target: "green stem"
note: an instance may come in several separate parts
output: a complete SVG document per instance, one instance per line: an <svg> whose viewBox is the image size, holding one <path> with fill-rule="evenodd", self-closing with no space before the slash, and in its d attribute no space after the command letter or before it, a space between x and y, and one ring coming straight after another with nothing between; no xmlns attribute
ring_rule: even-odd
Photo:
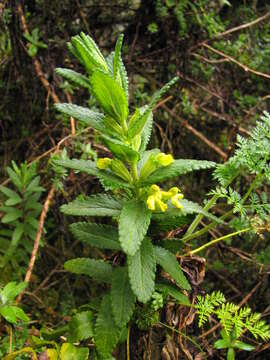
<svg viewBox="0 0 270 360"><path fill-rule="evenodd" d="M137 166L137 162L133 162L131 165L131 172L133 179L134 182L137 182L139 178L138 177Z"/></svg>
<svg viewBox="0 0 270 360"><path fill-rule="evenodd" d="M130 346L130 324L128 325L127 334L126 348L127 356L127 360L130 360L130 350L129 352Z"/></svg>
<svg viewBox="0 0 270 360"><path fill-rule="evenodd" d="M226 235L215 239L201 246L196 249L189 252L188 255L192 255L199 252L212 245L218 242L225 240L229 238L237 235L241 233L247 232L253 229L250 227L247 228L243 229Z"/></svg>

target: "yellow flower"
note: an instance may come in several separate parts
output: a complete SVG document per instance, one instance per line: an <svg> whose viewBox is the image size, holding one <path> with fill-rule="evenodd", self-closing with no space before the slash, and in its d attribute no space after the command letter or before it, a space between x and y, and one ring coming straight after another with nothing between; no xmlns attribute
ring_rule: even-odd
<svg viewBox="0 0 270 360"><path fill-rule="evenodd" d="M111 163L112 159L108 158L101 158L97 160L97 168L101 170L103 170L109 167Z"/></svg>
<svg viewBox="0 0 270 360"><path fill-rule="evenodd" d="M154 195L150 195L147 199L147 203L146 201L148 209L152 210L153 211L156 209L155 204L155 197Z"/></svg>
<svg viewBox="0 0 270 360"><path fill-rule="evenodd" d="M172 206L173 204L176 208L181 209L183 208L183 206L179 201L180 199L184 199L182 198L184 197L182 193L178 194L177 194L171 197L171 200Z"/></svg>
<svg viewBox="0 0 270 360"><path fill-rule="evenodd" d="M162 166L164 167L168 166L175 161L174 160L174 159L172 155L163 153L158 153L160 154L157 154L155 158L158 163Z"/></svg>

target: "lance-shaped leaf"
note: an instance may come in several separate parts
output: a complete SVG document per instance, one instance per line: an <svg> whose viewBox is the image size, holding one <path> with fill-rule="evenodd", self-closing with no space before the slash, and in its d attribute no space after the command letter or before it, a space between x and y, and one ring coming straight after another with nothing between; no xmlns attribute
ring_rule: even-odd
<svg viewBox="0 0 270 360"><path fill-rule="evenodd" d="M77 222L79 223L74 223L70 225L71 231L75 238L90 246L96 247L101 249L122 250L118 240L118 233L117 228L109 225L101 225L93 223L83 222Z"/></svg>
<svg viewBox="0 0 270 360"><path fill-rule="evenodd" d="M140 134L144 128L150 114L154 107L163 95L178 81L178 77L175 77L168 83L153 95L153 97L150 103L146 108L142 115L135 121L132 123L128 130L128 135L130 139L131 139L138 134Z"/></svg>
<svg viewBox="0 0 270 360"><path fill-rule="evenodd" d="M110 283L112 277L113 269L111 265L102 261L89 258L78 258L70 260L64 263L64 268L68 271L73 273L82 275L86 275L92 278L98 282Z"/></svg>
<svg viewBox="0 0 270 360"><path fill-rule="evenodd" d="M183 294L183 292L173 285L168 283L159 283L155 285L156 290L157 290L161 292L166 296L168 296L168 295L175 299L179 304L189 306L190 304L190 302L187 296Z"/></svg>
<svg viewBox="0 0 270 360"><path fill-rule="evenodd" d="M128 104L126 96L124 91L117 81L107 74L99 71L95 71L91 78L91 82L93 91L101 107L106 114L109 115L120 123L122 124L127 119L128 113Z"/></svg>
<svg viewBox="0 0 270 360"><path fill-rule="evenodd" d="M139 248L147 232L150 223L151 217L151 211L148 209L143 201L134 199L125 203L122 210L120 215L119 226L119 240L122 248L125 253L129 255L134 255Z"/></svg>
<svg viewBox="0 0 270 360"><path fill-rule="evenodd" d="M152 111L150 111L147 118L143 129L141 135L141 143L139 151L141 152L145 151L146 148L151 136L153 121L153 115Z"/></svg>
<svg viewBox="0 0 270 360"><path fill-rule="evenodd" d="M176 217L191 214L201 214L210 219L220 224L224 224L224 221L218 218L210 213L206 211L198 204L194 202L185 199L181 199L180 203L184 206L183 207L182 209L178 209L172 206L169 206L165 214L164 213L165 218L172 217ZM162 214L157 214L160 215Z"/></svg>
<svg viewBox="0 0 270 360"><path fill-rule="evenodd" d="M80 33L82 34L72 37L72 44L68 43L68 48L77 59L85 66L86 70L90 73L97 69L107 72L108 71L108 67L106 62L98 47L94 41L90 36L86 35L82 32Z"/></svg>
<svg viewBox="0 0 270 360"><path fill-rule="evenodd" d="M191 288L174 254L163 248L156 246L155 247L155 254L157 263L162 266L162 267L176 282L178 286L186 290L190 290Z"/></svg>
<svg viewBox="0 0 270 360"><path fill-rule="evenodd" d="M103 136L104 142L105 144L111 151L116 157L125 162L133 162L138 160L139 158L139 153L127 145L122 142L115 139L110 138L106 136Z"/></svg>
<svg viewBox="0 0 270 360"><path fill-rule="evenodd" d="M103 133L107 130L105 128L104 125L104 115L101 113L93 111L87 108L72 104L67 103L63 103L61 104L55 104L55 108L62 113L63 113L74 118L95 129Z"/></svg>
<svg viewBox="0 0 270 360"><path fill-rule="evenodd" d="M155 280L156 260L155 255L154 248L151 242L147 237L143 241L141 246L137 252L132 256L128 256L128 270L130 282L131 287L138 300L144 303L150 300L155 287Z"/></svg>
<svg viewBox="0 0 270 360"><path fill-rule="evenodd" d="M115 322L119 327L123 328L130 319L133 313L135 306L136 298L130 286L127 268L119 268L114 270L112 278L111 298L112 308L113 313Z"/></svg>
<svg viewBox="0 0 270 360"><path fill-rule="evenodd" d="M88 89L91 89L91 84L89 79L85 76L73 70L64 68L56 68L55 70L56 74L60 75L61 76L69 81L73 82L75 84Z"/></svg>
<svg viewBox="0 0 270 360"><path fill-rule="evenodd" d="M195 170L207 169L215 167L216 165L214 162L201 160L179 159L174 161L171 165L158 169L154 172L146 179L142 180L142 185L148 185L167 180L177 176L185 174L191 172Z"/></svg>
<svg viewBox="0 0 270 360"><path fill-rule="evenodd" d="M105 295L102 301L98 312L98 316L96 321L94 338L98 353L100 354L102 358L107 359L112 358L112 353L119 339L120 335L120 328L116 324L113 317L111 303L111 299L109 295Z"/></svg>
<svg viewBox="0 0 270 360"><path fill-rule="evenodd" d="M114 55L113 62L113 74L115 79L121 84L120 70L121 52L122 45L123 41L123 34L120 34L118 38L116 43Z"/></svg>
<svg viewBox="0 0 270 360"><path fill-rule="evenodd" d="M88 173L86 174L97 176L99 171L98 170L95 162L90 160L74 159L64 159L62 160L54 160L53 162L58 165L60 165L66 168L68 168L79 171L79 172Z"/></svg>
<svg viewBox="0 0 270 360"><path fill-rule="evenodd" d="M114 174L112 171L108 170L99 170L98 173L98 177L101 183L107 192L107 190L123 189L125 188L129 188L133 185L131 183L127 182Z"/></svg>
<svg viewBox="0 0 270 360"><path fill-rule="evenodd" d="M115 216L119 215L122 208L122 201L115 197L104 194L93 195L88 197L82 198L80 196L76 199L68 204L61 206L61 211L65 214L79 216Z"/></svg>

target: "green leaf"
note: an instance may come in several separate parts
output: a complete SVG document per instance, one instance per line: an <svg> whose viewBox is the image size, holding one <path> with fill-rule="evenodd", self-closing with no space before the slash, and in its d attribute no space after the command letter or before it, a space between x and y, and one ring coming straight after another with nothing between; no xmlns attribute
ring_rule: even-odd
<svg viewBox="0 0 270 360"><path fill-rule="evenodd" d="M35 351L30 347L25 347L20 350L16 351L15 351L7 355L2 359L5 360L13 360L17 358L19 354L20 355L26 353L31 353L32 357L32 360L37 360L37 356ZM50 358L49 360L51 360Z"/></svg>
<svg viewBox="0 0 270 360"><path fill-rule="evenodd" d="M9 199L5 202L5 205L10 206L12 206L22 202L22 198L14 191L4 186L0 186L0 191L6 195Z"/></svg>
<svg viewBox="0 0 270 360"><path fill-rule="evenodd" d="M19 319L25 322L29 321L29 319L22 309L16 306L5 305L1 307L0 308L0 313L5 319L7 321L13 324L17 323Z"/></svg>
<svg viewBox="0 0 270 360"><path fill-rule="evenodd" d="M233 348L229 348L227 354L227 360L235 360L235 352Z"/></svg>
<svg viewBox="0 0 270 360"><path fill-rule="evenodd" d="M255 348L256 347L251 345L238 340L235 340L233 343L233 347L236 348L247 351L253 351Z"/></svg>
<svg viewBox="0 0 270 360"><path fill-rule="evenodd" d="M123 40L123 34L120 34L117 40L116 46L115 47L115 51L113 61L113 74L115 79L119 82L123 89L122 83L121 85L120 69L121 55L121 51Z"/></svg>
<svg viewBox="0 0 270 360"><path fill-rule="evenodd" d="M8 174L11 181L15 186L17 189L21 191L23 187L23 186L22 182L20 178L16 172L12 169L10 167L6 167L8 168L6 169Z"/></svg>
<svg viewBox="0 0 270 360"><path fill-rule="evenodd" d="M112 278L111 299L112 309L114 317L115 322L120 328L124 327L131 317L135 308L136 298L130 286L127 268L118 268L114 270Z"/></svg>
<svg viewBox="0 0 270 360"><path fill-rule="evenodd" d="M60 104L55 104L55 108L60 112L72 117L93 128L103 133L107 130L105 128L104 125L104 115L101 113L93 111L87 108L83 107L73 104L66 103L62 103Z"/></svg>
<svg viewBox="0 0 270 360"><path fill-rule="evenodd" d="M5 252L4 259L4 264L6 264L12 256L17 248L20 240L21 240L22 237L24 232L24 224L20 223L19 223L14 230L12 235L11 242L10 242L8 250Z"/></svg>
<svg viewBox="0 0 270 360"><path fill-rule="evenodd" d="M95 71L91 78L91 82L93 91L101 107L106 114L109 115L122 124L127 120L128 114L128 104L126 96L124 91L118 83L112 78L110 76L99 71Z"/></svg>
<svg viewBox="0 0 270 360"><path fill-rule="evenodd" d="M114 174L112 171L108 170L99 170L98 173L98 177L101 183L107 192L107 190L123 189L125 188L129 188L133 185L131 183L127 182Z"/></svg>
<svg viewBox="0 0 270 360"><path fill-rule="evenodd" d="M99 282L103 282L110 283L111 281L112 273L113 269L111 265L100 260L98 260L87 258L77 258L75 259L69 260L64 264L64 268L68 271L73 273L82 275L86 275L90 277Z"/></svg>
<svg viewBox="0 0 270 360"><path fill-rule="evenodd" d="M95 333L94 337L97 349L102 358L106 359L111 357L114 349L119 339L120 335L120 329L116 324L113 317L111 303L111 299L109 295L105 295L101 303L98 314L95 327Z"/></svg>
<svg viewBox="0 0 270 360"><path fill-rule="evenodd" d="M108 67L105 60L98 47L94 41L91 37L81 32L81 34L76 36L72 37L72 46L71 44L68 46L70 51L72 52L85 67L88 72L92 73L94 70L99 69L103 71L108 71Z"/></svg>
<svg viewBox="0 0 270 360"><path fill-rule="evenodd" d="M71 81L77 85L78 85L85 88L91 89L91 87L90 80L85 76L73 70L64 68L56 68L55 70L56 74L57 74L65 78L69 81Z"/></svg>
<svg viewBox="0 0 270 360"><path fill-rule="evenodd" d="M106 136L101 137L103 138L105 144L111 151L116 157L125 162L134 162L139 160L139 153L131 148L131 147L125 144L118 140L110 138Z"/></svg>
<svg viewBox="0 0 270 360"><path fill-rule="evenodd" d="M128 270L131 287L134 293L140 302L145 303L150 300L155 287L155 278L156 262L154 248L151 242L147 237L143 241L141 246L137 252L132 256L128 256Z"/></svg>
<svg viewBox="0 0 270 360"><path fill-rule="evenodd" d="M97 176L98 174L98 170L95 162L90 160L74 159L66 159L62 160L53 160L53 163L64 167L79 171L79 172L88 173L86 174Z"/></svg>
<svg viewBox="0 0 270 360"><path fill-rule="evenodd" d="M179 289L171 284L161 283L159 283L155 285L156 290L157 290L161 292L166 296L170 296L178 302L179 304L189 306L190 304L190 302L187 296L182 293Z"/></svg>
<svg viewBox="0 0 270 360"><path fill-rule="evenodd" d="M175 280L178 286L186 290L190 290L191 288L174 254L163 248L156 246L154 248L155 250L156 260L158 264L162 266L165 271Z"/></svg>
<svg viewBox="0 0 270 360"><path fill-rule="evenodd" d="M175 77L168 83L153 95L153 97L150 103L145 109L145 110L142 115L131 124L128 130L128 135L129 139L131 139L135 136L141 133L144 128L153 109L159 100L170 88L172 86L178 81L178 77Z"/></svg>
<svg viewBox="0 0 270 360"><path fill-rule="evenodd" d="M2 223L10 223L16 220L22 216L23 215L23 211L15 208L11 208L9 212L5 215L3 217L1 220Z"/></svg>
<svg viewBox="0 0 270 360"><path fill-rule="evenodd" d="M216 166L215 162L201 160L180 159L176 160L170 165L166 167L160 168L151 174L148 178L143 180L142 183L144 185L148 185L163 181L191 172L195 170L206 169L212 168Z"/></svg>
<svg viewBox="0 0 270 360"><path fill-rule="evenodd" d="M82 216L118 216L122 208L122 201L114 197L104 194L98 194L87 197L83 199L79 197L73 201L66 205L61 206L61 210L64 214Z"/></svg>
<svg viewBox="0 0 270 360"><path fill-rule="evenodd" d="M141 135L141 143L139 151L141 152L145 151L146 148L151 136L153 121L153 115L152 110L148 115L143 129ZM141 113L142 113L141 109L139 109Z"/></svg>
<svg viewBox="0 0 270 360"><path fill-rule="evenodd" d="M87 339L91 337L93 337L93 318L94 320L93 313L90 311L83 311L85 312L76 313L78 314L74 315L69 323L69 330L70 336L68 337L68 341L72 342L72 343Z"/></svg>
<svg viewBox="0 0 270 360"><path fill-rule="evenodd" d="M134 199L125 203L121 212L119 222L119 240L122 248L125 253L129 255L134 255L139 248L141 243L145 236L150 223L151 217L151 211L148 209L143 201Z"/></svg>
<svg viewBox="0 0 270 360"><path fill-rule="evenodd" d="M101 249L122 250L118 240L118 233L117 228L109 225L101 225L93 223L83 222L79 222L70 225L71 231L75 238L90 246L93 246Z"/></svg>
<svg viewBox="0 0 270 360"><path fill-rule="evenodd" d="M64 343L61 347L60 354L60 359L63 360L75 360L73 359L80 360L87 360L89 355L89 349L85 347L78 348L72 344L68 343Z"/></svg>
<svg viewBox="0 0 270 360"><path fill-rule="evenodd" d="M220 339L216 341L215 340L214 347L216 349L225 349L229 347L230 346L230 342L229 344L225 339Z"/></svg>

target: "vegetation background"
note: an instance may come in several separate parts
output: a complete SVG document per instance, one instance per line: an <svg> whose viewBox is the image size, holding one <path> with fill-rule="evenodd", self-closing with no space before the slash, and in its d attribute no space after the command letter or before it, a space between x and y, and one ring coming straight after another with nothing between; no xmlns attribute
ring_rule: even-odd
<svg viewBox="0 0 270 360"><path fill-rule="evenodd" d="M32 332L37 335L42 327L51 328L67 323L73 310L84 304L98 289L89 280L72 276L63 270L63 262L75 256L88 255L89 249L74 241L68 229L68 220L59 210L60 205L69 201L80 193L96 193L99 189L98 183L85 175L66 175L61 191L54 191L52 180L53 174L49 164L50 157L56 150L66 148L69 156L95 159L97 155L106 156L107 152L94 132L55 112L53 104L59 102L72 102L76 104L94 106L95 102L87 93L56 75L55 67L66 67L81 71L80 66L67 50L66 43L81 30L90 34L105 53L110 53L119 34L124 32L123 59L130 78L130 103L133 108L144 105L155 91L177 74L181 80L155 108L155 120L151 147L160 147L162 151L174 154L174 158L187 158L211 160L222 163L234 152L237 133L246 136L264 110L269 109L270 22L270 7L267 1L147 0L119 1L75 0L49 1L41 0L25 1L3 0L0 5L0 181L3 186L9 184L7 166L11 166L12 159L18 164L39 160L38 171L33 170L32 180L38 173L44 192L40 188L41 204L47 203L43 233L35 267L28 269L35 235L29 236L29 245L17 251L1 267L0 282L23 281L27 272L31 278L31 284L22 300L33 323ZM242 300L269 320L270 309L269 274L270 251L269 237L257 239L239 236L235 241L229 240L210 248L186 266L198 294L215 290L222 290L228 299L240 304ZM146 331L133 334L131 347L134 359L165 359L192 358L193 345L184 338L166 338L164 328L154 327ZM209 170L181 178L178 183L186 197L200 203L215 185ZM166 308L166 317L181 330L188 322L210 358L219 358L210 345L215 332L210 330L210 334L198 335L196 324L184 311L179 313L174 303ZM258 346L249 358L268 359L269 344ZM3 355L8 347L7 330L3 325L0 334L4 344L0 346ZM14 348L20 349L26 339L22 329L14 340ZM0 245L2 256L6 251L3 231ZM247 360L246 353L238 357ZM213 236L222 236L214 232Z"/></svg>

